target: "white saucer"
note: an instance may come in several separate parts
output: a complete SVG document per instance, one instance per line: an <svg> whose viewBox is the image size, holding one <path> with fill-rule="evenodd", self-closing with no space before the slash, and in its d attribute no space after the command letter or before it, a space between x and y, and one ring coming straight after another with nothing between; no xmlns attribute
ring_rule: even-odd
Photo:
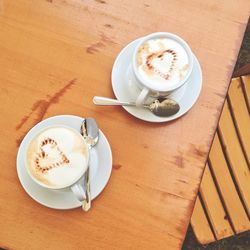
<svg viewBox="0 0 250 250"><path fill-rule="evenodd" d="M25 190L34 200L43 205L51 208L58 209L70 209L80 207L81 203L77 199L69 188L62 190L58 191L54 190L49 190L40 186L31 179L27 172L25 168L24 161L24 152L27 145L30 140L34 134L39 130L47 126L52 125L63 125L71 127L79 131L83 118L77 116L67 115L61 115L46 119L39 123L30 130L24 138L19 148L17 156L17 171L19 179L22 185ZM102 191L106 185L110 177L112 168L112 155L111 151L110 146L104 134L100 130L99 136L99 140L96 146L91 149L90 154L90 167L91 199L96 198Z"/></svg>
<svg viewBox="0 0 250 250"><path fill-rule="evenodd" d="M142 120L152 122L164 122L173 120L178 118L186 113L194 105L198 98L202 87L202 73L200 65L197 59L194 54L194 65L193 70L191 74L190 79L184 86L178 90L179 94L171 94L169 97L177 101L180 105L180 109L178 113L172 116L168 117L159 117L152 114L149 110L140 108L123 106L124 109L132 115ZM133 84L134 78L131 65L133 52L137 44L141 38L138 39L133 41L123 48L117 57L114 63L112 71L112 87L115 95L118 100L123 101L134 101L141 91Z"/></svg>

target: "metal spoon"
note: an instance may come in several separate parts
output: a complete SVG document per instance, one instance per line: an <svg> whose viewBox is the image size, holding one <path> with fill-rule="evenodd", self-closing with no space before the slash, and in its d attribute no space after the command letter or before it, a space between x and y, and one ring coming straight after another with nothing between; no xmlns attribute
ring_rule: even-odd
<svg viewBox="0 0 250 250"><path fill-rule="evenodd" d="M155 100L150 104L144 104L143 107L150 110L151 112L157 116L164 117L172 116L173 115L177 113L180 109L180 108L179 104L175 101L171 99L167 98L159 98ZM105 98L107 97L94 96L93 99L93 103L97 105L112 105L131 106L135 106L137 105L133 102L123 102L115 99Z"/></svg>
<svg viewBox="0 0 250 250"><path fill-rule="evenodd" d="M90 149L96 145L98 141L99 137L99 129L95 120L96 119L91 118L87 118L83 120L81 127L81 133L84 138L86 141ZM84 211L88 211L90 209L91 205L90 183L90 168L89 165L84 175L84 184L85 196L85 200L82 201L82 208Z"/></svg>

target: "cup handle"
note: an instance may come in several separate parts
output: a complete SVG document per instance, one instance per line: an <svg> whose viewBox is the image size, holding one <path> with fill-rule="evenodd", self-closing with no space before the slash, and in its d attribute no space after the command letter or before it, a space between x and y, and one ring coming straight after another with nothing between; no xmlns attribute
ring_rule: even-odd
<svg viewBox="0 0 250 250"><path fill-rule="evenodd" d="M148 89L144 87L139 95L136 100L136 106L141 107L139 106L143 106L144 103L149 94L149 89Z"/></svg>
<svg viewBox="0 0 250 250"><path fill-rule="evenodd" d="M74 184L72 187L71 185L71 189L74 194L80 202L81 202L86 199L85 192L83 185L81 183L78 183Z"/></svg>

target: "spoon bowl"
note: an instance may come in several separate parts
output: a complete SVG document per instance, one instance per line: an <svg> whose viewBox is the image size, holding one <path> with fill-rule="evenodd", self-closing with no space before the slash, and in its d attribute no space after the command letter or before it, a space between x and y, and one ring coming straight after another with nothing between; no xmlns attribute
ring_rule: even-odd
<svg viewBox="0 0 250 250"><path fill-rule="evenodd" d="M161 99L157 99L150 104L148 105L144 105L145 108L147 108L154 114L161 117L166 117L174 115L180 110L180 108L179 104L175 101L171 99L166 99L166 98L162 100Z"/></svg>

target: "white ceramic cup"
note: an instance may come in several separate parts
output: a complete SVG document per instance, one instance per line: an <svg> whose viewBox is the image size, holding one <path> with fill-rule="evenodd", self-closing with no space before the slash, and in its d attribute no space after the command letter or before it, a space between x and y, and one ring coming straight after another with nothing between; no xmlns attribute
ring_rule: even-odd
<svg viewBox="0 0 250 250"><path fill-rule="evenodd" d="M70 188L76 197L79 201L83 201L86 197L83 182L84 181L80 181L82 178L88 167L89 163L89 147L83 137L75 130L73 128L62 125L53 125L42 129L35 134L33 136L27 146L25 150L25 166L28 173L31 179L36 183L42 187L51 190L63 190L68 189ZM70 183L66 185L58 187L53 187L45 184L36 179L30 171L28 166L27 155L27 150L30 144L36 136L42 132L51 128L56 128L59 127L65 128L71 131L82 140L83 146L85 148L86 152L85 156L86 160L84 164L86 165L82 172L78 175L76 179Z"/></svg>
<svg viewBox="0 0 250 250"><path fill-rule="evenodd" d="M133 54L132 65L132 71L134 75L135 83L139 88L140 92L136 100L136 106L142 106L150 96L157 97L163 96L167 96L171 94L181 88L184 84L188 82L190 76L193 69L193 54L189 46L183 39L176 35L171 33L165 32L157 32L148 35L142 38L137 45ZM156 39L159 38L167 38L171 39L175 41L183 47L188 57L189 65L188 70L184 78L178 82L174 84L168 85L169 84L164 84L160 86L153 86L147 79L143 78L139 72L137 64L137 56L138 50L145 41L152 39Z"/></svg>

